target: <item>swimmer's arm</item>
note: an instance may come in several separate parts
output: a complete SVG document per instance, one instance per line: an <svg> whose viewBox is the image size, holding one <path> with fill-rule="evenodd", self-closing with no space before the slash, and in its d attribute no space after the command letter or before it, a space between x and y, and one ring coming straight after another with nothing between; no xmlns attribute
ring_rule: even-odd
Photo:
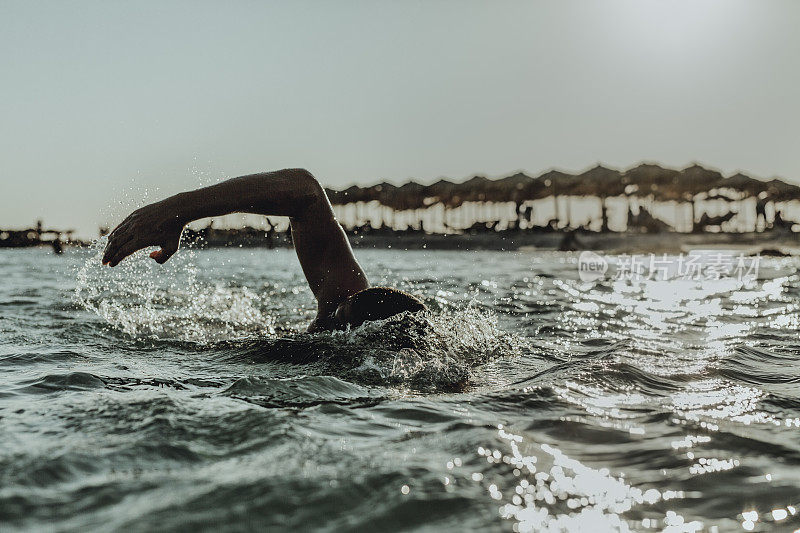
<svg viewBox="0 0 800 533"><path fill-rule="evenodd" d="M320 312L331 312L343 299L369 286L366 276L354 256L346 236L336 219L323 188L308 171L301 169L286 169L234 178L205 188L182 193L134 211L111 233L102 261L113 267L133 252L149 246L158 246L162 248L150 254L158 263L164 263L177 251L183 226L194 220L239 212L289 217L296 251L307 280L318 301Z"/></svg>

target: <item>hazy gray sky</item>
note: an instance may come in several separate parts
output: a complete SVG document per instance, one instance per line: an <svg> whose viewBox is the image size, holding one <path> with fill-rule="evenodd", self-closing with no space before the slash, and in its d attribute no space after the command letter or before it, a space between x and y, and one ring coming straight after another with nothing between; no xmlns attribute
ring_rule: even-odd
<svg viewBox="0 0 800 533"><path fill-rule="evenodd" d="M521 2L424 1L264 2L260 1L44 2L0 0L0 227L28 225L41 216L48 225L70 226L92 235L100 222L114 223L147 194L150 200L227 176L289 166L305 166L329 186L413 178L426 182L445 176L461 179L479 173L497 177L519 169L535 173L553 166L576 171L600 161L619 168L644 159L679 167L695 159L728 173L741 168L763 178L777 175L800 182L800 31L800 3L796 0L633 0Z"/></svg>

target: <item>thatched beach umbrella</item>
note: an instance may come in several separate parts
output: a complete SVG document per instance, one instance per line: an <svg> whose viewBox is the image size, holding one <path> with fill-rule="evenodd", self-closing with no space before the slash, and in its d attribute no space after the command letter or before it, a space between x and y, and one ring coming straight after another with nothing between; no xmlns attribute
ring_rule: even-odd
<svg viewBox="0 0 800 533"><path fill-rule="evenodd" d="M493 190L494 182L490 180L486 177L481 175L476 175L468 180L454 186L452 193L460 198L462 202L467 201L485 201L487 197Z"/></svg>
<svg viewBox="0 0 800 533"><path fill-rule="evenodd" d="M777 220L779 212L777 203L783 203L782 213L781 218L786 215L786 203L800 199L800 188L796 185L787 183L777 178L774 178L764 184L766 188L767 200L773 202L774 219Z"/></svg>
<svg viewBox="0 0 800 533"><path fill-rule="evenodd" d="M400 211L413 211L415 222L422 228L422 218L419 213L419 209L424 209L428 207L425 203L425 186L414 181L409 181L396 189L390 199L388 200L394 209Z"/></svg>
<svg viewBox="0 0 800 533"><path fill-rule="evenodd" d="M642 163L625 171L622 176L622 181L625 186L625 193L628 198L628 210L631 211L630 203L632 196L643 200L648 199L652 202L657 201L662 201L668 194L664 192L673 187L679 176L679 172L673 169L663 167L657 164L649 163Z"/></svg>
<svg viewBox="0 0 800 533"><path fill-rule="evenodd" d="M578 175L576 180L570 189L570 194L576 196L593 196L598 198L600 202L601 214L601 231L608 231L608 218L607 213L606 198L611 197L619 196L625 193L625 185L620 171L608 168L599 164L594 167Z"/></svg>
<svg viewBox="0 0 800 533"><path fill-rule="evenodd" d="M414 181L410 181L402 185L396 189L390 201L396 210L415 210L426 207L424 202L425 200L425 186Z"/></svg>
<svg viewBox="0 0 800 533"><path fill-rule="evenodd" d="M425 187L425 193L426 201L429 205L440 204L443 206L442 221L442 225L446 226L446 218L448 210L452 207L457 207L461 202L461 198L454 195L456 183L445 179L441 179L436 182Z"/></svg>
<svg viewBox="0 0 800 533"><path fill-rule="evenodd" d="M765 185L763 181L751 177L738 171L737 173L729 177L721 179L713 186L713 189L727 189L736 191L745 196L758 196L759 193L765 190Z"/></svg>
<svg viewBox="0 0 800 533"><path fill-rule="evenodd" d="M452 195L456 185L454 182L445 179L441 179L438 181L425 187L425 193L427 198L435 199L435 202L440 202L445 203Z"/></svg>
<svg viewBox="0 0 800 533"><path fill-rule="evenodd" d="M683 200L690 203L692 222L691 226L693 231L697 219L696 214L696 210L695 195L711 190L722 178L722 174L717 171L705 168L698 164L694 164L680 171L675 192L683 195Z"/></svg>
<svg viewBox="0 0 800 533"><path fill-rule="evenodd" d="M541 183L542 187L539 192L543 195L541 198L552 196L554 200L555 219L557 224L560 223L560 213L558 197L561 192L570 189L576 178L574 175L566 173L556 169L551 169L538 177L536 181Z"/></svg>
<svg viewBox="0 0 800 533"><path fill-rule="evenodd" d="M389 223L390 228L394 223L394 209L391 204L395 193L398 187L390 183L384 181L376 185L371 186L367 188L367 201L377 201L380 205L388 208L390 212ZM384 223L383 213L381 213L381 223Z"/></svg>
<svg viewBox="0 0 800 533"><path fill-rule="evenodd" d="M475 219L474 204L473 209L472 218L466 211L467 207L465 204L468 202L473 204L479 202L496 201L496 194L494 194L495 182L482 175L477 175L464 182L455 185L451 193L451 198L448 204L452 207L461 207L462 215L462 226L465 228L470 225L469 218Z"/></svg>
<svg viewBox="0 0 800 533"><path fill-rule="evenodd" d="M532 177L522 172L519 172L494 181L491 192L488 196L494 200L499 198L503 201L514 201L518 227L522 221L524 212L522 208L523 204L528 200L532 200L536 180Z"/></svg>
<svg viewBox="0 0 800 533"><path fill-rule="evenodd" d="M679 175L679 171L672 169L661 167L660 165L648 163L644 163L627 170L623 174L622 179L626 186L634 186L636 189L636 196L645 197L658 191L671 186L677 181Z"/></svg>
<svg viewBox="0 0 800 533"><path fill-rule="evenodd" d="M342 191L342 193L347 203L363 202L367 202L371 200L369 189L365 187L361 187L356 185L354 185Z"/></svg>
<svg viewBox="0 0 800 533"><path fill-rule="evenodd" d="M693 164L679 172L678 185L685 193L693 195L710 190L723 179L722 174L715 170L707 169L698 164Z"/></svg>
<svg viewBox="0 0 800 533"><path fill-rule="evenodd" d="M577 196L617 196L624 193L624 184L622 180L622 175L620 171L608 168L599 164L578 175L569 191L570 194Z"/></svg>
<svg viewBox="0 0 800 533"><path fill-rule="evenodd" d="M519 172L500 179L493 182L497 190L512 194L516 191L521 193L527 189L536 179L522 172Z"/></svg>
<svg viewBox="0 0 800 533"><path fill-rule="evenodd" d="M769 195L770 199L776 202L782 202L796 200L800 200L800 186L787 183L777 178L774 178L764 184L766 191Z"/></svg>
<svg viewBox="0 0 800 533"><path fill-rule="evenodd" d="M757 199L755 208L754 227L757 222L761 199L758 199L759 195L767 190L767 186L765 182L754 178L741 172L738 172L729 177L720 179L711 190L720 191L734 191L740 195L739 201L752 197Z"/></svg>

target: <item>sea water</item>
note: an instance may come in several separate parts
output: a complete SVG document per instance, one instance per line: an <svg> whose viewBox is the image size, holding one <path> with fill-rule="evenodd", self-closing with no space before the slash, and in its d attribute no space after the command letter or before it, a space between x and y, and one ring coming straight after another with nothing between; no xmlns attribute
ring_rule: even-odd
<svg viewBox="0 0 800 533"><path fill-rule="evenodd" d="M368 324L349 332L304 334L316 308L293 251L257 249L182 250L163 267L139 253L113 269L100 266L100 243L89 249L69 249L60 257L44 249L0 250L0 530L92 531L215 530L623 531L790 530L800 527L800 278L797 259L762 258L757 281L600 278L582 282L572 253L357 250L357 255L373 284L394 286L423 298L430 311Z"/></svg>

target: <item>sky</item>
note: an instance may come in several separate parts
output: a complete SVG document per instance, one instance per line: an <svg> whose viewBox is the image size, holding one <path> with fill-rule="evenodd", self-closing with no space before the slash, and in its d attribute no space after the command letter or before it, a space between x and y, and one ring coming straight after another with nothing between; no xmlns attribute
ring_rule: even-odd
<svg viewBox="0 0 800 533"><path fill-rule="evenodd" d="M0 227L27 227L41 217L47 226L76 228L82 235L95 235L98 224L116 224L135 206L227 177L286 167L305 167L330 187L414 179L428 184L442 177L461 180L479 174L497 178L522 169L534 175L552 167L578 172L598 163L624 169L644 159L679 168L696 161L730 174L740 169L760 178L781 177L800 184L800 31L800 2L795 0L397 1L144 1L0 1Z"/></svg>

